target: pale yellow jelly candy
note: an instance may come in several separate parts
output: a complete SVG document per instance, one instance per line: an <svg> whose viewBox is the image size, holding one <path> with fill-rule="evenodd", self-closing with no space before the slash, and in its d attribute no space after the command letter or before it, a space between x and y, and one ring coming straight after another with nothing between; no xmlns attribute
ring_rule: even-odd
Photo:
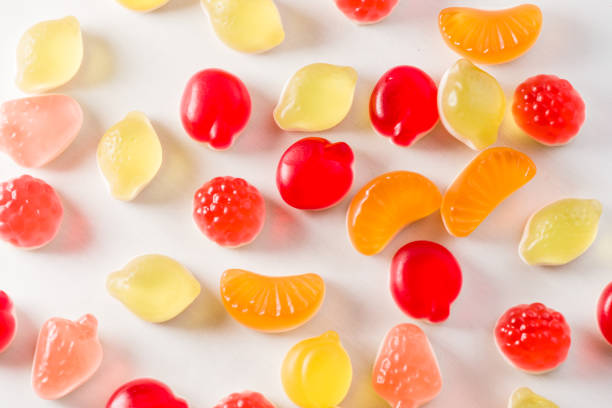
<svg viewBox="0 0 612 408"><path fill-rule="evenodd" d="M117 0L117 2L126 8L136 11L142 12L146 12L154 10L168 3L169 0Z"/></svg>
<svg viewBox="0 0 612 408"><path fill-rule="evenodd" d="M144 255L131 260L122 270L110 274L107 279L107 288L110 294L119 300L132 312L143 320L156 323L167 321L175 317L188 307L196 298L201 290L200 284L185 267L171 258L161 255Z"/></svg>
<svg viewBox="0 0 612 408"><path fill-rule="evenodd" d="M122 120L109 129L100 140L97 151L97 159L100 170L107 182L112 196L120 200L128 201L133 199L154 177L160 168L162 161L162 148L157 135L149 120L143 113L135 111L130 113Z"/></svg>
<svg viewBox="0 0 612 408"><path fill-rule="evenodd" d="M508 404L508 408L559 408L558 405L538 395L533 392L528 388L523 387L518 389L513 392L511 396Z"/></svg>
<svg viewBox="0 0 612 408"><path fill-rule="evenodd" d="M598 224L602 211L602 206L599 201L592 199L563 199L550 204L541 209L532 215L527 222L519 247L519 254L526 263L532 265L563 265L573 260L585 252L595 240L598 229Z"/></svg>
<svg viewBox="0 0 612 408"><path fill-rule="evenodd" d="M274 111L274 119L280 128L291 131L321 131L334 127L344 119L348 113L352 104L357 77L357 73L353 68L322 63L315 63L304 67L297 71L285 86L281 94L280 99Z"/></svg>
<svg viewBox="0 0 612 408"><path fill-rule="evenodd" d="M266 51L277 46L283 42L285 36L280 15L273 0L201 0L202 7L207 13L212 26L218 38L230 48L247 53L257 53Z"/></svg>
<svg viewBox="0 0 612 408"><path fill-rule="evenodd" d="M70 16L60 19L40 22L27 30L20 39L17 50L17 74L16 83L22 91L30 93L44 92L62 85L72 79L79 69L83 58L83 44L80 25L75 17Z"/></svg>
<svg viewBox="0 0 612 408"><path fill-rule="evenodd" d="M506 102L504 92L496 79L476 66L466 59L461 59L446 71L439 85L438 98L438 108L441 121L449 133L473 149L482 150L493 144L497 139L498 131L504 117Z"/></svg>

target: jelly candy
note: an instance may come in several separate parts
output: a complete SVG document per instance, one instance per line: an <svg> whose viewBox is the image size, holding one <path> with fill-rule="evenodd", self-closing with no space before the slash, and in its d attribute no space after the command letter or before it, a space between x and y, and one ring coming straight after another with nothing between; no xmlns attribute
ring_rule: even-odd
<svg viewBox="0 0 612 408"><path fill-rule="evenodd" d="M286 203L293 207L300 209L316 210L330 207L341 201L349 191L353 181L353 172L352 165L355 158L350 147L344 142L332 143L324 138L303 138L290 146L283 154L278 165L276 175L276 183L281 196Z"/></svg>
<svg viewBox="0 0 612 408"><path fill-rule="evenodd" d="M321 131L329 129L340 123L347 116L352 104L357 78L357 73L353 68L322 63L315 63L304 67L297 71L286 84L282 92L278 103L274 110L274 119L281 129L292 131Z"/></svg>
<svg viewBox="0 0 612 408"><path fill-rule="evenodd" d="M1 183L0 184L0 238L17 247L29 249L37 248L45 245L53 239L58 233L63 216L63 206L59 197L53 188L42 180L27 175Z"/></svg>
<svg viewBox="0 0 612 408"><path fill-rule="evenodd" d="M352 200L347 213L347 226L350 239L356 250L365 255L373 255L382 251L398 232L409 224L431 214L440 208L441 194L435 184L425 177L417 173L405 171L395 171L378 176L366 184L355 196Z"/></svg>
<svg viewBox="0 0 612 408"><path fill-rule="evenodd" d="M519 252L521 259L528 264L563 265L577 258L587 250L596 238L599 219L603 208L599 201L590 199L563 199L550 204L533 214L527 221L519 247Z"/></svg>
<svg viewBox="0 0 612 408"><path fill-rule="evenodd" d="M275 408L274 404L270 402L260 393L249 391L243 391L245 392L231 394L225 398L212 408Z"/></svg>
<svg viewBox="0 0 612 408"><path fill-rule="evenodd" d="M282 43L285 36L280 15L273 0L201 0L202 7L207 13L212 26L218 38L230 48L247 53L257 53L266 51L275 47Z"/></svg>
<svg viewBox="0 0 612 408"><path fill-rule="evenodd" d="M142 12L146 12L154 10L163 6L169 2L169 0L117 0L122 6L131 10Z"/></svg>
<svg viewBox="0 0 612 408"><path fill-rule="evenodd" d="M34 390L39 397L49 400L58 399L68 394L88 380L97 370L102 361L103 351L97 336L97 330L98 322L94 316L88 314L74 322L60 318L52 318L44 323L39 334L34 357L32 376L32 383Z"/></svg>
<svg viewBox="0 0 612 408"><path fill-rule="evenodd" d="M203 184L196 192L194 196L194 204L193 217L196 224L203 234L220 246L229 247L237 247L248 244L254 240L262 229L265 219L265 204L263 196L257 189L242 178L224 177L217 177Z"/></svg>
<svg viewBox="0 0 612 408"><path fill-rule="evenodd" d="M487 64L500 64L516 59L528 51L536 41L540 33L542 24L542 12L536 5L524 4L513 8L498 10L483 10L464 7L450 7L442 10L439 15L439 28L443 38L448 46L454 51L466 58L478 63Z"/></svg>
<svg viewBox="0 0 612 408"><path fill-rule="evenodd" d="M561 145L567 143L576 136L585 120L585 104L580 95L567 80L561 79L553 75L539 75L527 79L515 89L512 111L515 121L519 127L538 142L548 145Z"/></svg>
<svg viewBox="0 0 612 408"><path fill-rule="evenodd" d="M406 323L395 326L389 331L382 342L373 368L372 381L374 390L394 408L415 408L433 399L440 391L442 387L442 380L436 357L425 333L417 325Z"/></svg>
<svg viewBox="0 0 612 408"><path fill-rule="evenodd" d="M552 402L538 395L533 392L528 388L523 387L518 389L513 392L511 396L509 401L508 408L559 408L559 406Z"/></svg>
<svg viewBox="0 0 612 408"><path fill-rule="evenodd" d="M5 292L0 290L0 353L6 350L10 345L15 337L17 322L15 313L13 303L9 296Z"/></svg>
<svg viewBox="0 0 612 408"><path fill-rule="evenodd" d="M199 283L186 268L171 258L161 255L143 255L132 260L121 270L110 274L107 279L107 288L110 294L119 300L136 315L144 320L157 323L169 320L175 317L188 307L199 295L201 288Z"/></svg>
<svg viewBox="0 0 612 408"><path fill-rule="evenodd" d="M410 146L431 131L437 123L439 118L437 103L437 88L435 82L424 72L417 68L409 66L398 66L386 72L378 81L371 95L369 108L370 120L375 130L382 135L389 137L396 144L402 146Z"/></svg>
<svg viewBox="0 0 612 408"><path fill-rule="evenodd" d="M20 39L17 50L17 85L23 91L29 93L41 93L60 86L66 83L75 76L79 69L83 58L83 44L80 25L75 17L70 16L60 19L40 22L27 30Z"/></svg>
<svg viewBox="0 0 612 408"><path fill-rule="evenodd" d="M156 380L147 378L133 380L127 383L118 388L112 395L106 405L106 408L188 408L188 404L182 399L175 397L173 393L168 386Z"/></svg>
<svg viewBox="0 0 612 408"><path fill-rule="evenodd" d="M208 143L212 149L226 149L230 147L238 135L245 127L249 119L251 111L251 100L248 90L239 78L227 72L217 69L207 69L199 72L190 78L182 97L181 106L181 118L184 128L191 137L200 142Z"/></svg>
<svg viewBox="0 0 612 408"><path fill-rule="evenodd" d="M267 332L278 332L287 331L301 326L313 317L322 305L325 293L325 285L323 280L318 274L308 274L280 277L270 277L239 269L231 269L225 271L221 277L220 292L225 309L238 322L252 329Z"/></svg>
<svg viewBox="0 0 612 408"><path fill-rule="evenodd" d="M570 334L570 328L562 314L539 303L534 303L530 305L522 304L511 308L500 317L495 328L495 337L498 348L504 357L514 366L524 371L537 374L549 371L555 368L565 361L569 351L571 341Z"/></svg>
<svg viewBox="0 0 612 408"><path fill-rule="evenodd" d="M453 236L462 237L470 235L499 204L514 192L531 180L536 174L536 166L528 156L516 150L506 147L489 148L478 154L456 178L444 194L440 210L444 224L448 232Z"/></svg>
<svg viewBox="0 0 612 408"><path fill-rule="evenodd" d="M505 94L496 79L476 66L466 59L461 59L446 71L440 83L438 95L438 108L442 124L450 134L471 148L480 151L496 142L499 128L503 120L506 108Z"/></svg>
<svg viewBox="0 0 612 408"><path fill-rule="evenodd" d="M142 112L132 111L122 120L109 129L100 140L97 151L97 160L99 168L109 187L112 196L120 200L129 201L136 197L141 190L155 177L162 163L162 148L155 130L146 116Z"/></svg>
<svg viewBox="0 0 612 408"><path fill-rule="evenodd" d="M330 408L337 407L347 394L352 381L352 367L350 357L342 346L338 334L334 331L329 331L320 336L303 340L292 347L283 361L281 373L283 386L290 399L300 408Z"/></svg>
<svg viewBox="0 0 612 408"><path fill-rule="evenodd" d="M417 319L426 319L433 323L437 323L445 320L449 317L451 303L458 297L462 284L462 275L460 267L454 256L444 246L428 241L415 241L401 247L394 256L392 261L390 282L391 292L398 306L408 315Z"/></svg>
<svg viewBox="0 0 612 408"><path fill-rule="evenodd" d="M602 334L609 344L612 345L612 282L604 288L604 289L599 299L597 307L597 316L600 330Z"/></svg>
<svg viewBox="0 0 612 408"><path fill-rule="evenodd" d="M7 101L0 105L0 150L6 152L18 165L26 167L41 167L61 154L72 142L80 131L83 121L83 113L77 101L67 95L44 95Z"/></svg>
<svg viewBox="0 0 612 408"><path fill-rule="evenodd" d="M335 0L337 7L350 19L360 24L367 24L376 23L387 17L398 3L400 0Z"/></svg>

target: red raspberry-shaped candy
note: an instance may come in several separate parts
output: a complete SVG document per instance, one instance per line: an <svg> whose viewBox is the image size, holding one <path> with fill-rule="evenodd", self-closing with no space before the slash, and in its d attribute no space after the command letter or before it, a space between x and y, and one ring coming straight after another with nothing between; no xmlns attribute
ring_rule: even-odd
<svg viewBox="0 0 612 408"><path fill-rule="evenodd" d="M271 403L260 393L249 391L245 391L240 393L234 393L225 398L217 404L214 408L275 408L275 406Z"/></svg>
<svg viewBox="0 0 612 408"><path fill-rule="evenodd" d="M200 230L211 240L222 246L235 247L247 244L254 240L262 229L265 217L265 206L263 197L258 190L243 179L230 177L216 177L203 185L196 192L194 198L194 208L193 217Z"/></svg>
<svg viewBox="0 0 612 408"><path fill-rule="evenodd" d="M15 337L17 323L15 314L13 304L10 298L5 292L0 290L0 353L7 349Z"/></svg>
<svg viewBox="0 0 612 408"><path fill-rule="evenodd" d="M568 81L553 75L540 75L530 78L519 85L515 91L513 107L513 115L518 126L537 141L547 145L560 145L569 142L579 131L585 119L585 105L581 97Z"/></svg>
<svg viewBox="0 0 612 408"><path fill-rule="evenodd" d="M500 351L516 367L527 372L540 373L552 370L564 362L568 354L571 342L570 328L562 314L539 303L528 305L524 304L513 307L504 313L498 321L495 330L495 338Z"/></svg>
<svg viewBox="0 0 612 408"><path fill-rule="evenodd" d="M0 238L18 247L31 249L43 246L53 239L58 232L63 215L63 207L60 199L53 188L42 180L26 175L0 184Z"/></svg>
<svg viewBox="0 0 612 408"><path fill-rule="evenodd" d="M361 24L369 24L379 22L390 14L394 7L398 4L399 0L335 0L338 8L350 19Z"/></svg>

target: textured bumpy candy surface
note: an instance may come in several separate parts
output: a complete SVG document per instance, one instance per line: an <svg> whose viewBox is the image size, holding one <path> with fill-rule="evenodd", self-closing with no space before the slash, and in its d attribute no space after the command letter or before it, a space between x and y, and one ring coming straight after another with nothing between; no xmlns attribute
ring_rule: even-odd
<svg viewBox="0 0 612 408"><path fill-rule="evenodd" d="M430 343L425 334L417 325L405 323L395 326L387 334L382 342L373 368L372 383L374 390L394 408L415 408L430 401L439 393L442 387L442 380L436 357Z"/></svg>
<svg viewBox="0 0 612 408"><path fill-rule="evenodd" d="M315 63L304 67L297 71L290 79L285 86L280 97L279 101L274 110L274 118L279 127L285 130L296 131L322 131L334 127L344 119L348 113L352 104L357 77L357 73L353 68L322 63Z"/></svg>
<svg viewBox="0 0 612 408"><path fill-rule="evenodd" d="M533 214L527 221L519 247L519 253L522 259L528 264L563 265L575 259L585 252L595 240L597 234L599 221L602 211L602 206L599 201L591 199L563 199L550 204Z"/></svg>
<svg viewBox="0 0 612 408"><path fill-rule="evenodd" d="M274 404L270 402L260 393L249 391L243 391L245 392L231 394L222 400L212 408L275 408Z"/></svg>
<svg viewBox="0 0 612 408"><path fill-rule="evenodd" d="M0 353L6 350L12 342L16 334L17 322L13 303L9 296L4 291L0 290Z"/></svg>
<svg viewBox="0 0 612 408"><path fill-rule="evenodd" d="M325 285L323 279L317 274L308 274L280 277L270 277L239 269L231 269L225 271L221 277L220 292L225 309L235 320L252 329L268 332L280 332L290 330L301 326L313 317L322 305L325 294Z"/></svg>
<svg viewBox="0 0 612 408"><path fill-rule="evenodd" d="M604 289L599 299L597 307L597 317L600 330L602 334L609 344L612 345L612 282L604 288Z"/></svg>
<svg viewBox="0 0 612 408"><path fill-rule="evenodd" d="M369 24L376 23L387 17L398 3L400 0L335 0L337 7L350 19L360 24Z"/></svg>
<svg viewBox="0 0 612 408"><path fill-rule="evenodd" d="M290 399L300 408L328 408L337 407L347 394L352 381L352 367L349 355L342 346L337 332L329 331L320 336L301 341L291 348L283 361L281 373L283 386Z"/></svg>
<svg viewBox="0 0 612 408"><path fill-rule="evenodd" d="M146 12L154 10L168 3L169 0L117 0L118 3L127 8L136 11L142 12Z"/></svg>
<svg viewBox="0 0 612 408"><path fill-rule="evenodd" d="M528 388L523 387L518 389L513 392L511 396L508 404L508 408L559 408L559 406L551 401L543 397L536 394Z"/></svg>
<svg viewBox="0 0 612 408"><path fill-rule="evenodd" d="M126 117L108 130L100 140L97 151L97 158L98 166L107 183L113 197L120 200L129 201L136 197L141 190L153 179L161 166L162 160L162 148L157 135L149 120L143 113L135 111L129 113Z"/></svg>
<svg viewBox="0 0 612 408"><path fill-rule="evenodd" d="M182 399L175 397L170 388L157 380L146 378L131 381L118 388L112 395L106 405L106 408L188 408L188 404Z"/></svg>
<svg viewBox="0 0 612 408"><path fill-rule="evenodd" d="M144 320L151 322L163 322L174 318L190 305L200 293L201 288L199 283L188 270L179 263L171 258L161 255L144 255L131 260L122 270L110 274L107 279L107 288L110 294L119 300L136 315Z"/></svg>
<svg viewBox="0 0 612 408"><path fill-rule="evenodd" d="M75 389L85 382L96 372L102 361L103 351L97 336L97 321L95 317L89 314L82 317L75 322L60 318L52 318L45 322L40 331L35 351L32 374L32 385L37 395L42 398L51 400L61 398Z"/></svg>
<svg viewBox="0 0 612 408"><path fill-rule="evenodd" d="M83 58L83 44L79 21L71 16L56 20L43 21L29 28L20 39L17 50L17 85L23 92L34 93L44 92L62 85L72 79L79 69Z"/></svg>

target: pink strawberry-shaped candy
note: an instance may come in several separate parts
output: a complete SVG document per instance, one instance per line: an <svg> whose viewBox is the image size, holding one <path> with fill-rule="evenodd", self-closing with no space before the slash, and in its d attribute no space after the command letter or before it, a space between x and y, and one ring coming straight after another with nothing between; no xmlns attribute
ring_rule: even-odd
<svg viewBox="0 0 612 408"><path fill-rule="evenodd" d="M243 391L245 392L231 394L219 402L214 408L275 408L275 406L270 402L260 393L249 391Z"/></svg>
<svg viewBox="0 0 612 408"><path fill-rule="evenodd" d="M10 298L5 292L0 290L0 353L4 351L9 347L15 336L17 323L12 300Z"/></svg>
<svg viewBox="0 0 612 408"><path fill-rule="evenodd" d="M131 381L118 388L112 395L106 405L106 408L188 408L188 404L182 399L175 397L170 388L164 384L156 380L148 378L144 378Z"/></svg>

